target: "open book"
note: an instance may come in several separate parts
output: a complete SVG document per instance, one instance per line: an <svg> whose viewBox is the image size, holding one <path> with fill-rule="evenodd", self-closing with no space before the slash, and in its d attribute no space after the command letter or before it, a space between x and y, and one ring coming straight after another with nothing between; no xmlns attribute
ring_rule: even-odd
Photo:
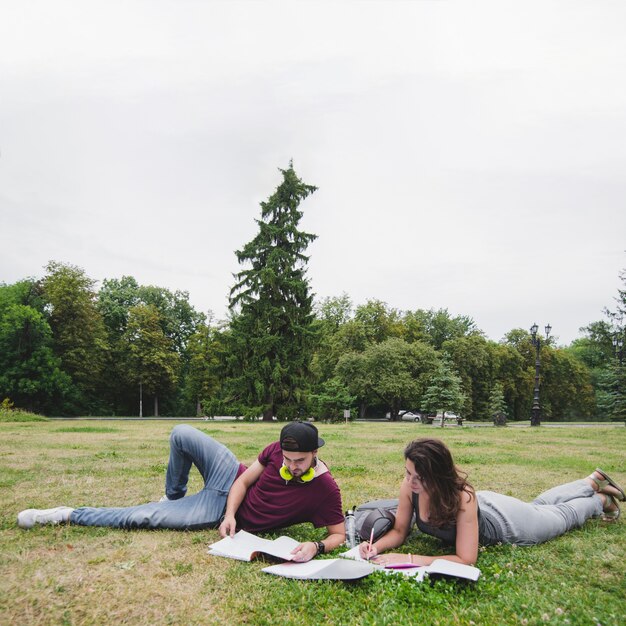
<svg viewBox="0 0 626 626"><path fill-rule="evenodd" d="M418 566L408 563L403 563L386 566L378 565L371 561L366 561L360 557L358 546L340 554L341 557L369 563L373 565L375 569L388 573L396 573L413 577L421 583L426 575L431 576L447 576L461 578L476 581L480 575L480 570L476 567L467 565L444 559L435 559L429 566Z"/></svg>
<svg viewBox="0 0 626 626"><path fill-rule="evenodd" d="M335 580L353 580L362 578L372 573L375 569L374 565L364 561L360 562L347 560L338 558L339 559L316 559L302 563L284 563L267 567L262 570L264 572L289 578L308 580L330 579Z"/></svg>
<svg viewBox="0 0 626 626"><path fill-rule="evenodd" d="M265 539L244 531L238 531L234 537L226 537L217 542L210 545L208 550L209 554L246 561L250 561L260 554L264 554L288 561L293 559L292 550L301 543L287 536L282 536L274 540Z"/></svg>

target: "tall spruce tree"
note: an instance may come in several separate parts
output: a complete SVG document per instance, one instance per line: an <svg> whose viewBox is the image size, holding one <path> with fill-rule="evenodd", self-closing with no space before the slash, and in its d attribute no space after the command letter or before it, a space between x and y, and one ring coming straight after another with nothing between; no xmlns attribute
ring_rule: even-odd
<svg viewBox="0 0 626 626"><path fill-rule="evenodd" d="M449 411L460 412L464 405L466 399L463 391L461 378L455 373L449 364L444 361L439 368L431 380L431 384L427 389L423 397L422 408L428 411L435 412L442 411L441 427L443 427L445 422L445 413Z"/></svg>
<svg viewBox="0 0 626 626"><path fill-rule="evenodd" d="M257 221L259 233L236 254L240 264L248 266L235 275L236 282L230 293L230 308L233 314L230 331L229 369L230 373L229 388L231 401L244 408L248 414L262 413L264 420L271 420L275 416L288 419L295 416L303 404L308 384L309 370L315 335L313 328L313 304L306 272L308 257L303 253L316 236L297 229L303 214L299 209L300 202L317 189L298 178L290 161L289 169L281 170L283 181L267 201L261 203L261 219Z"/></svg>
<svg viewBox="0 0 626 626"><path fill-rule="evenodd" d="M507 421L507 416L508 410L504 395L503 385L498 382L494 384L490 393L488 405L489 415L493 420L496 426L505 426Z"/></svg>

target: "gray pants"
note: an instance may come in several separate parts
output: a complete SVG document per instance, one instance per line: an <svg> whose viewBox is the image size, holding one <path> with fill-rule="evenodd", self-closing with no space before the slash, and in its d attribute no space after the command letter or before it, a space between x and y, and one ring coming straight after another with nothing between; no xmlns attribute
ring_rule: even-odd
<svg viewBox="0 0 626 626"><path fill-rule="evenodd" d="M486 545L498 543L514 544L525 546L538 544L556 537L574 528L581 527L588 518L601 516L604 504L587 480L581 479L551 489L541 494L531 503L525 503L515 498L489 491L478 491L477 496L480 511L479 516L479 539L481 544Z"/></svg>

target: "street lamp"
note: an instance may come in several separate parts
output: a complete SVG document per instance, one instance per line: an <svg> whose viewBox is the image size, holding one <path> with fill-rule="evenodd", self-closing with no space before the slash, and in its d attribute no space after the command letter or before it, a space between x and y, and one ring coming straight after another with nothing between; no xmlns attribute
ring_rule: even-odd
<svg viewBox="0 0 626 626"><path fill-rule="evenodd" d="M622 336L617 333L612 338L613 349L614 347L614 353L621 367L623 363L623 348L624 342Z"/></svg>
<svg viewBox="0 0 626 626"><path fill-rule="evenodd" d="M538 326L535 322L530 329L532 343L536 349L535 372L534 394L530 420L531 426L539 426L541 423L541 409L539 397L539 384L540 378L539 374L540 370L540 355L541 337L537 335L538 330ZM552 328L549 324L545 326L546 342L547 342Z"/></svg>

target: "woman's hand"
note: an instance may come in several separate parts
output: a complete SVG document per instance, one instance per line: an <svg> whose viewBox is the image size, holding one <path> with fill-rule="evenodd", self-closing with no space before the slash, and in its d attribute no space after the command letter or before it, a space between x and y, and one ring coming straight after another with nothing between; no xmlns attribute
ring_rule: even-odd
<svg viewBox="0 0 626 626"><path fill-rule="evenodd" d="M362 542L359 546L359 554L361 558L368 560L373 558L377 556L378 554L377 548L373 545L370 547L370 542Z"/></svg>
<svg viewBox="0 0 626 626"><path fill-rule="evenodd" d="M409 563L410 556L408 554L398 553L386 553L372 559L376 564L385 566L388 565L404 563Z"/></svg>
<svg viewBox="0 0 626 626"><path fill-rule="evenodd" d="M375 564L385 566L389 565L406 564L410 563L416 566L420 566L425 565L424 558L420 555L413 555L401 553L385 553L385 554L375 557L372 560Z"/></svg>

